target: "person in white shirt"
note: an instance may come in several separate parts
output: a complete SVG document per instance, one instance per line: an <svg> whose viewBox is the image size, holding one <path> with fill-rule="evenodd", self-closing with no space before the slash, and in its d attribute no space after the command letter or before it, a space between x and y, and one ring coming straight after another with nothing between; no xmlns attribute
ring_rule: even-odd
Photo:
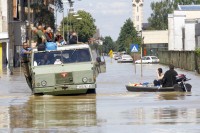
<svg viewBox="0 0 200 133"><path fill-rule="evenodd" d="M154 82L154 86L160 86L162 82L162 80L164 76L162 68L158 68L157 73L157 78L158 79L154 80L153 84Z"/></svg>
<svg viewBox="0 0 200 133"><path fill-rule="evenodd" d="M55 59L57 60L53 63L56 64L62 64L61 60L59 59Z"/></svg>

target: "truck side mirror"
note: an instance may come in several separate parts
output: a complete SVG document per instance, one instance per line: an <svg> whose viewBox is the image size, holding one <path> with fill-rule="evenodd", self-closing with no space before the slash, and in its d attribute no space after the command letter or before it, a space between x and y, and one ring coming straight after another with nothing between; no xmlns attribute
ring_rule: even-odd
<svg viewBox="0 0 200 133"><path fill-rule="evenodd" d="M101 62L101 58L99 57L97 57L96 60L98 63Z"/></svg>

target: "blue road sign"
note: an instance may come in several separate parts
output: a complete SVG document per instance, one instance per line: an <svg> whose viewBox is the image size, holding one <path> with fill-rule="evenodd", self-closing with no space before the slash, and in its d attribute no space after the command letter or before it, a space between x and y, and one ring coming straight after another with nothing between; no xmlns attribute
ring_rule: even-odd
<svg viewBox="0 0 200 133"><path fill-rule="evenodd" d="M139 47L138 44L131 44L130 48L131 52L138 52L139 50L138 51Z"/></svg>

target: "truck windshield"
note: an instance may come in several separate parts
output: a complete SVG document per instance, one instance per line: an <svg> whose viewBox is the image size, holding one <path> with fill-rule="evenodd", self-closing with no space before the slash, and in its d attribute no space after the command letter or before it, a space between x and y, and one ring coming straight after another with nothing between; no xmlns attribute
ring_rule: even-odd
<svg viewBox="0 0 200 133"><path fill-rule="evenodd" d="M48 65L63 64L83 62L89 62L91 61L91 57L89 49L73 49L71 50L55 51L38 52L35 52L34 54L33 65L35 66L44 65Z"/></svg>

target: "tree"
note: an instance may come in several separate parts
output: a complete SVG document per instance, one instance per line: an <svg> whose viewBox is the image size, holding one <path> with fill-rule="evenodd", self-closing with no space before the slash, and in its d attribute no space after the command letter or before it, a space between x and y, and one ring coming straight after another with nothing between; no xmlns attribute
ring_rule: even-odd
<svg viewBox="0 0 200 133"><path fill-rule="evenodd" d="M148 20L148 21L150 24L150 28L154 30L164 30L168 29L168 14L172 13L173 9L173 5L171 1L170 3L170 0L164 0L166 1L156 2L151 3L151 7L153 12L151 15L151 16Z"/></svg>
<svg viewBox="0 0 200 133"><path fill-rule="evenodd" d="M92 16L88 13L82 10L81 10L77 12L79 15L78 17L83 19L79 20L75 17L71 13L61 21L61 27L63 27L63 20L64 22L64 27L65 35L68 35L69 35L70 32L75 31L78 33L78 41L83 42L87 42L89 38L93 37L93 36L96 31L96 27L94 23L95 21ZM61 32L63 32L63 28L59 28L61 29ZM66 39L68 38L65 36L65 40Z"/></svg>
<svg viewBox="0 0 200 133"><path fill-rule="evenodd" d="M194 0L196 1L192 0L163 0L160 2L152 2L151 4L151 8L153 12L149 18L148 17L148 21L150 25L151 26L147 29L154 30L164 30L168 29L168 14L171 14L176 8L177 10L178 5L185 5L196 4L200 4L200 0Z"/></svg>
<svg viewBox="0 0 200 133"><path fill-rule="evenodd" d="M109 53L110 49L111 50L115 51L116 50L115 45L115 44L110 36L106 36L103 41L103 53Z"/></svg>
<svg viewBox="0 0 200 133"><path fill-rule="evenodd" d="M135 43L135 44L139 44L141 43L141 39L138 37L136 29L133 27L133 23L130 18L127 20L126 21L121 29L119 36L116 43L117 43L118 52L119 51L125 51L129 53L130 51L130 44Z"/></svg>

